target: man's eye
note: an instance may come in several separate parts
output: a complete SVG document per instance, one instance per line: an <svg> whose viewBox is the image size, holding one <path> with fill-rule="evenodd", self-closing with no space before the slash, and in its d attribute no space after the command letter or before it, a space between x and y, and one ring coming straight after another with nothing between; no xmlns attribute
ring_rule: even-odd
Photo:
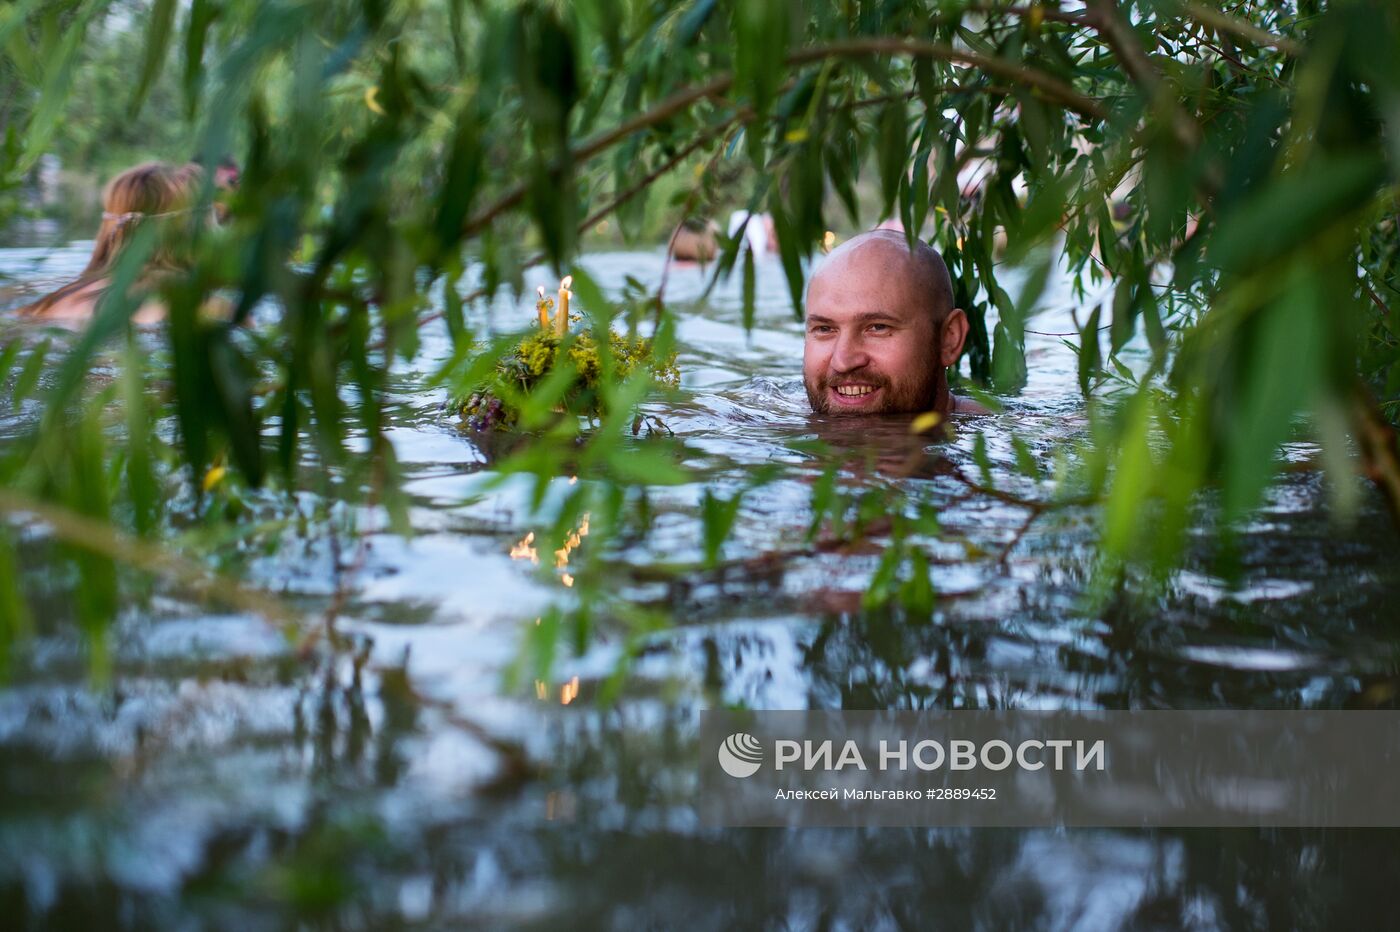
<svg viewBox="0 0 1400 932"><path fill-rule="evenodd" d="M817 334L827 334L833 332L833 328L826 325L815 325L810 328L810 332Z"/></svg>
<svg viewBox="0 0 1400 932"><path fill-rule="evenodd" d="M877 333L886 333L892 331L890 325L882 323L876 323L870 325L868 329L870 332Z"/></svg>

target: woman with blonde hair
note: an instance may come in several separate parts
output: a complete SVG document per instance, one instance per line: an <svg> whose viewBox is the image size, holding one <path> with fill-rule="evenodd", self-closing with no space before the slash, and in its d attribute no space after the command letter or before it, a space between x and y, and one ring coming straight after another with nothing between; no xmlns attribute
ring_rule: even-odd
<svg viewBox="0 0 1400 932"><path fill-rule="evenodd" d="M120 255L133 240L137 231L154 222L169 228L156 230L156 241L137 281L139 289L150 291L165 277L188 266L185 250L189 236L178 235L176 223L188 225L204 175L202 167L194 164L175 165L150 161L120 173L108 183L103 196L104 211L91 258L79 277L20 310L23 316L59 321L83 321L90 318L109 286ZM159 302L148 300L132 318L137 324L162 320L166 309Z"/></svg>

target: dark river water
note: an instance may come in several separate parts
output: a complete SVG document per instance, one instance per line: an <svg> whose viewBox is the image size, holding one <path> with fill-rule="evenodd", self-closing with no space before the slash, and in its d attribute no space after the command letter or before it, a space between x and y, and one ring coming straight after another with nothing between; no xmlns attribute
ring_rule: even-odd
<svg viewBox="0 0 1400 932"><path fill-rule="evenodd" d="M1400 691L1400 568L1395 531L1368 490L1354 521L1338 523L1308 442L1287 447L1288 468L1239 537L1237 579L1221 576L1204 527L1168 585L1091 609L1093 513L1069 509L1046 514L1023 531L1025 509L968 491L952 472L972 473L975 436L982 431L999 485L1034 498L1050 491L1014 472L1013 432L1047 463L1085 427L1072 353L1057 334L1072 330L1068 281L1050 287L1028 338L1029 385L998 416L959 423L947 442L911 441L903 424L847 426L811 420L800 385L801 336L778 265L759 262L757 328L742 330L738 276L700 303L705 278L697 268L671 268L665 297L680 319L681 396L649 405L706 470L712 489L737 488L766 463L795 469L744 499L723 572L669 572L700 557L699 483L655 490L653 534L593 556L619 618L601 620L585 653L559 659L551 682L504 686L534 620L571 597L552 575L515 554L571 483L562 473L535 514L526 477L495 484L490 460L442 409L446 394L425 384L449 342L432 328L417 361L396 371L389 435L404 469L414 537L375 534L339 616L347 647L308 661L259 617L211 613L172 589L133 598L111 633L113 682L94 691L72 612L40 598L39 627L0 693L0 912L5 927L282 928L299 923L344 927L912 929L1344 928L1395 925L1400 833L1377 830L711 830L696 823L697 711L727 703L762 709L995 709L1392 708ZM861 605L881 548L820 552L805 546L817 438L840 456L876 460L879 478L936 507L943 534L929 545L938 597L931 619ZM242 574L316 616L334 591L330 540L313 529L230 559ZM0 270L12 283L57 279L83 265L88 244L62 249L0 249ZM584 263L607 288L632 275L651 286L663 272L660 251L591 254ZM473 313L499 331L525 325L531 307L505 300ZM615 702L599 702L629 637L638 654ZM34 406L0 416L0 445L32 422ZM627 608L669 624L628 627Z"/></svg>

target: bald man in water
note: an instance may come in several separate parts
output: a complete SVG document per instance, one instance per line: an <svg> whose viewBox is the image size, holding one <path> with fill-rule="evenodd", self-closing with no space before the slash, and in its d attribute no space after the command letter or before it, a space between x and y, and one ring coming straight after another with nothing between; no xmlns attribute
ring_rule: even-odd
<svg viewBox="0 0 1400 932"><path fill-rule="evenodd" d="M951 279L940 253L916 239L912 252L902 231L875 230L857 236L834 250L809 281L804 359L804 383L814 413L834 415L873 415L935 411L943 415L989 413L977 403L951 395L945 370L958 362L970 325L963 310L954 307Z"/></svg>

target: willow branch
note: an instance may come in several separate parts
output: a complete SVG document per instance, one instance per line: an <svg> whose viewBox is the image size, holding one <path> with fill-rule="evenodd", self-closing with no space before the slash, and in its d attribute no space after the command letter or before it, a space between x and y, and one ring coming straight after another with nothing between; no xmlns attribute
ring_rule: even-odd
<svg viewBox="0 0 1400 932"><path fill-rule="evenodd" d="M1187 0L1181 0L1178 5L1184 15L1221 33L1227 33L1247 40L1257 45L1274 48L1288 56L1297 56L1302 54L1303 48L1292 39L1274 34L1221 11Z"/></svg>
<svg viewBox="0 0 1400 932"><path fill-rule="evenodd" d="M29 515L48 526L55 536L69 545L81 548L143 571L169 579L196 592L237 609L258 615L279 626L294 627L299 624L299 616L279 600L224 577L212 574L204 566L115 528L109 524L60 506L34 499L10 489L0 488L0 512L16 519Z"/></svg>
<svg viewBox="0 0 1400 932"><path fill-rule="evenodd" d="M1067 83L1044 72L1004 59L956 48L950 44L886 37L871 37L837 42L802 50L790 55L787 61L789 65L801 65L832 58L860 57L866 55L889 54L931 58L977 68L982 71L1034 89L1084 116L1098 120L1105 119L1108 115L1099 102L1080 93Z"/></svg>
<svg viewBox="0 0 1400 932"><path fill-rule="evenodd" d="M1182 145L1193 150L1200 141L1200 128L1183 110L1165 86L1162 76L1122 14L1115 0L1091 0L1090 14L1097 30L1122 64L1129 77L1150 101L1167 109L1173 130Z"/></svg>
<svg viewBox="0 0 1400 932"><path fill-rule="evenodd" d="M683 89L673 94L652 109L594 137L571 151L569 161L573 163L585 161L635 132L663 122L701 99L723 94L733 83L733 74L724 74L704 84ZM467 220L464 232L468 237L486 227L495 217L519 204L526 193L525 185L517 185Z"/></svg>
<svg viewBox="0 0 1400 932"><path fill-rule="evenodd" d="M993 4L972 4L965 8L965 12L973 12L985 15L1009 15L1025 18L1057 22L1081 27L1091 25L1082 14L1062 11L1041 5L1027 6L1018 5L1000 6Z"/></svg>
<svg viewBox="0 0 1400 932"><path fill-rule="evenodd" d="M614 212L698 150L713 140L739 120L736 115L699 133L693 141L635 183L617 194L607 203L586 217L577 227L579 235ZM418 326L423 326L442 318L445 313L438 311L419 318ZM546 259L544 253L537 253L525 262L522 267L528 269L540 264ZM487 289L479 288L462 297L462 303L469 303L485 295Z"/></svg>
<svg viewBox="0 0 1400 932"><path fill-rule="evenodd" d="M787 66L799 66L829 59L888 54L931 58L969 66L1039 91L1045 96L1089 118L1103 120L1108 114L1099 102L1077 92L1068 84L1048 74L1007 60L959 49L947 44L887 37L873 37L831 43L797 51L786 59ZM569 151L568 164L586 161L632 134L665 121L703 99L720 96L728 92L735 80L733 73L725 73L703 84L680 89L649 110L591 138ZM470 217L464 227L464 236L471 236L488 226L496 217L520 204L526 195L526 185L518 184ZM555 169L562 170L563 164L556 164Z"/></svg>
<svg viewBox="0 0 1400 932"><path fill-rule="evenodd" d="M1151 104L1162 108L1179 143L1189 153L1199 148L1202 137L1201 127L1181 105L1118 8L1117 0L1091 0L1090 15L1100 35L1113 51L1131 78ZM1209 211L1221 183L1219 164L1209 161L1193 184L1203 208Z"/></svg>

